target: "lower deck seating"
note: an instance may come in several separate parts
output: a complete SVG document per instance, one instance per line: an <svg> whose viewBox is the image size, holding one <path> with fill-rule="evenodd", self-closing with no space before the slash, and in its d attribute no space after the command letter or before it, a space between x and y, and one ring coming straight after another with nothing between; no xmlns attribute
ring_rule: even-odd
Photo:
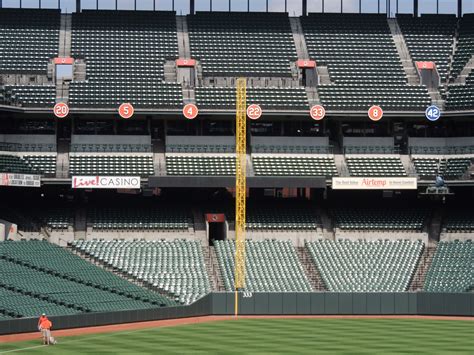
<svg viewBox="0 0 474 355"><path fill-rule="evenodd" d="M95 240L85 241L79 240L72 243L73 248L102 262L141 281L147 282L175 299L178 303L189 304L209 293L211 288L206 269L201 244L197 241L189 241L185 240L167 241L162 240L152 241L137 240L131 241L118 240L108 241Z"/></svg>
<svg viewBox="0 0 474 355"><path fill-rule="evenodd" d="M2 154L0 157L0 172L9 173L35 174L48 175L55 175L56 169L56 155L26 155L22 156L10 155L6 155Z"/></svg>
<svg viewBox="0 0 474 355"><path fill-rule="evenodd" d="M345 230L395 230L418 231L422 231L426 223L428 216L428 210L421 208L412 208L408 207L402 208L364 208L338 208L332 210L335 226L340 229Z"/></svg>
<svg viewBox="0 0 474 355"><path fill-rule="evenodd" d="M76 155L70 155L70 175L105 175L118 176L122 175L127 176L148 176L154 174L153 155L136 155L132 154L124 155L93 155L80 154Z"/></svg>
<svg viewBox="0 0 474 355"><path fill-rule="evenodd" d="M173 301L161 295L140 287L88 262L58 246L44 241L23 241L19 242L0 242L0 272L2 276L1 283L3 287L53 303L62 305L79 312L93 312L155 308L163 306L176 305Z"/></svg>
<svg viewBox="0 0 474 355"><path fill-rule="evenodd" d="M393 241L385 240L371 242L359 241L355 242L344 240L337 241L329 240L319 240L311 242L307 242L306 246L324 281L329 291L338 292L402 292L407 290L411 279L416 269L424 244L420 241L415 242L402 240Z"/></svg>
<svg viewBox="0 0 474 355"><path fill-rule="evenodd" d="M454 209L456 210L450 209L445 219L443 226L443 230L447 232L451 232L474 233L474 209L469 207L461 209Z"/></svg>
<svg viewBox="0 0 474 355"><path fill-rule="evenodd" d="M295 249L289 241L280 241L272 240L256 241L248 240L246 243L246 273L245 290L252 292L310 292L312 289L299 260ZM231 291L235 289L234 283L235 257L235 245L234 241L215 241L215 246L221 274L227 291Z"/></svg>
<svg viewBox="0 0 474 355"><path fill-rule="evenodd" d="M3 318L25 318L38 317L39 314L45 313L50 316L71 315L80 313L79 310L45 300L40 299L28 294L24 294L18 291L11 290L12 287L7 288L0 285L0 321Z"/></svg>
<svg viewBox="0 0 474 355"><path fill-rule="evenodd" d="M330 177L338 175L336 166L333 157L289 156L282 157L274 156L252 156L252 161L255 173L258 176L315 176Z"/></svg>
<svg viewBox="0 0 474 355"><path fill-rule="evenodd" d="M433 258L432 263L427 273L424 288L428 292L468 292L474 290L474 281L473 264L474 246L471 240L463 242L456 241L452 242L439 242L436 252Z"/></svg>
<svg viewBox="0 0 474 355"><path fill-rule="evenodd" d="M457 158L432 158L434 157L426 158L419 157L413 158L413 162L418 175L422 178L427 178L431 179L439 175L443 176L444 179L458 179L464 176L471 165L471 158L468 157L464 158L461 157Z"/></svg>
<svg viewBox="0 0 474 355"><path fill-rule="evenodd" d="M96 231L131 230L147 230L152 231L161 230L184 231L188 231L188 217L185 210L169 206L165 207L137 207L131 208L95 208L88 210L87 215L88 224Z"/></svg>
<svg viewBox="0 0 474 355"><path fill-rule="evenodd" d="M407 175L407 174L399 157L354 157L346 156L346 160L350 175L358 177L402 177Z"/></svg>
<svg viewBox="0 0 474 355"><path fill-rule="evenodd" d="M212 155L166 155L166 170L168 175L180 175L221 176L235 176L235 155L220 155L216 156Z"/></svg>

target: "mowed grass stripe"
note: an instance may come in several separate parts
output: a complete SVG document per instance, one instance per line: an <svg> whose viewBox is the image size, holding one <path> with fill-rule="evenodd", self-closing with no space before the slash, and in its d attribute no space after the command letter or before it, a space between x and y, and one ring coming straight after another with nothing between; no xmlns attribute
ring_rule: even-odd
<svg viewBox="0 0 474 355"><path fill-rule="evenodd" d="M245 353L279 353L283 354L294 353L336 352L341 353L419 353L432 354L461 353L472 354L474 347L474 321L446 321L407 319L396 320L392 319L238 319L234 320L122 332L61 338L56 346L29 349L15 353L48 354L117 354L159 353L163 354L208 353L240 354ZM0 344L0 352L31 347L39 344L39 340L35 341L6 344Z"/></svg>

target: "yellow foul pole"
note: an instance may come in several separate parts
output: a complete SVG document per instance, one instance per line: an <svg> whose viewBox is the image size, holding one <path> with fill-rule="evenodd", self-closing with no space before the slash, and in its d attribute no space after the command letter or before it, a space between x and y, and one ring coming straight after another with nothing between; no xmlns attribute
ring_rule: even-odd
<svg viewBox="0 0 474 355"><path fill-rule="evenodd" d="M238 304L238 291L245 288L245 232L246 210L246 118L246 111L247 107L246 100L246 78L238 78L236 88L236 186L235 193L236 197L235 204L235 244L236 248L235 259L235 316L237 316L239 311Z"/></svg>

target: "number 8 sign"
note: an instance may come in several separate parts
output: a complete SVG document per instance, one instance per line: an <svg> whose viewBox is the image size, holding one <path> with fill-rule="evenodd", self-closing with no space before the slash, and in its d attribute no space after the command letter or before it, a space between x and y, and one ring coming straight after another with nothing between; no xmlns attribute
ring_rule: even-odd
<svg viewBox="0 0 474 355"><path fill-rule="evenodd" d="M381 107L379 106L373 105L375 106L370 107L368 111L368 117L373 121L379 121L383 116L383 111Z"/></svg>
<svg viewBox="0 0 474 355"><path fill-rule="evenodd" d="M65 103L57 103L54 107L53 111L56 117L61 118L65 118L69 113L69 108L67 104Z"/></svg>

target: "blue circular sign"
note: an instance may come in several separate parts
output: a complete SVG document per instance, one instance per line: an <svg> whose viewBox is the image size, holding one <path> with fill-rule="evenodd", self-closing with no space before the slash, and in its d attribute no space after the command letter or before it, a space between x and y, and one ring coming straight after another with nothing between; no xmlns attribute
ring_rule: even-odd
<svg viewBox="0 0 474 355"><path fill-rule="evenodd" d="M426 109L425 114L426 118L431 121L436 121L440 118L441 114L441 112L439 108L437 106L433 105L431 106L430 106Z"/></svg>

